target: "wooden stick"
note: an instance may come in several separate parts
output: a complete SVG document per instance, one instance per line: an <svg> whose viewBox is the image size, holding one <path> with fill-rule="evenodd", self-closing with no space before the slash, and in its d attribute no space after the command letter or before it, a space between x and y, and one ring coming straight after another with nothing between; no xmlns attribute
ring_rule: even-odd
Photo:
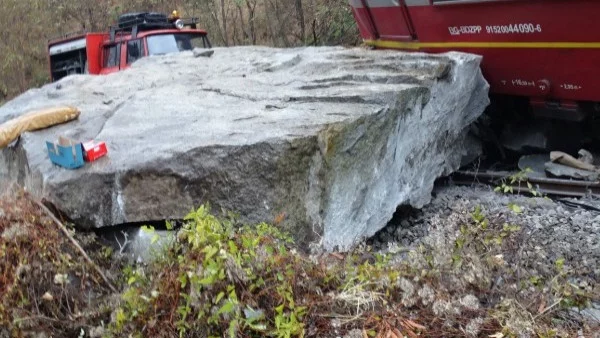
<svg viewBox="0 0 600 338"><path fill-rule="evenodd" d="M552 162L557 162L564 165L574 168L594 172L598 172L598 168L593 165L579 160L563 152L555 151L550 153L550 158Z"/></svg>
<svg viewBox="0 0 600 338"><path fill-rule="evenodd" d="M89 257L84 250L79 244L71 235L66 227L62 223L59 219L55 217L53 213L43 204L32 197L29 193L25 192L26 196L32 201L39 206L46 215L51 218L56 225L60 228L63 233L81 254L88 264L90 264L93 268L101 277L112 292L117 293L116 289L100 269Z"/></svg>

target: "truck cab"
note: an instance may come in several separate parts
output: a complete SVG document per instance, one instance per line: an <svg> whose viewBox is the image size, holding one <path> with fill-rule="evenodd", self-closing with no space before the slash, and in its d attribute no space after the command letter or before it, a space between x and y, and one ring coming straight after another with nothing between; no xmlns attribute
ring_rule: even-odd
<svg viewBox="0 0 600 338"><path fill-rule="evenodd" d="M210 43L205 32L177 30L160 30L140 33L136 36L128 35L114 41L106 41L101 44L101 54L98 65L89 63L90 73L107 74L128 68L133 63L142 57L174 53L192 50L196 48L210 48Z"/></svg>
<svg viewBox="0 0 600 338"><path fill-rule="evenodd" d="M197 19L180 19L176 12L169 16L158 13L133 13L121 15L118 26L110 28L109 32L97 33L74 33L50 41L48 47L49 61L51 80L56 81L68 75L89 73L102 75L116 72L130 67L132 63L143 57L188 51L198 48L212 48L205 30L196 29Z"/></svg>

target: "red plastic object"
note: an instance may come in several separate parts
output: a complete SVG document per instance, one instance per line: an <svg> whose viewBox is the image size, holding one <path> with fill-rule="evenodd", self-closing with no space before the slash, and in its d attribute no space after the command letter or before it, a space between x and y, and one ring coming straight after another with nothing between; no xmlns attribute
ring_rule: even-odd
<svg viewBox="0 0 600 338"><path fill-rule="evenodd" d="M88 162L92 162L103 156L105 156L108 152L105 142L88 141L83 143L82 144L84 152L84 159Z"/></svg>

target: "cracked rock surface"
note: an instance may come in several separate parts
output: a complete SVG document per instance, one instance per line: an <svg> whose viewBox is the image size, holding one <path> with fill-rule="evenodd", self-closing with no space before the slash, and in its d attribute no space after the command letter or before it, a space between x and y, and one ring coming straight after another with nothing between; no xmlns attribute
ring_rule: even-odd
<svg viewBox="0 0 600 338"><path fill-rule="evenodd" d="M105 76L70 76L57 83L31 90L0 108L0 123L34 109L65 104L77 106L82 111L78 121L21 136L19 140L0 152L0 174L4 181L17 181L38 197L46 199L84 228L95 228L124 223L185 217L190 210L208 201L215 207L236 211L248 222L272 221L276 216L285 213L283 225L302 244L319 243L328 249L347 249L384 227L400 203L419 208L428 203L435 178L457 169L464 154L466 129L483 111L488 103L488 86L480 72L480 57L461 53L432 55L335 47L288 49L253 47L217 48L212 58L195 58L192 52L141 59L128 70ZM78 170L66 170L51 164L45 148L45 140L55 140L60 134L81 141L92 139L106 141L109 155Z"/></svg>

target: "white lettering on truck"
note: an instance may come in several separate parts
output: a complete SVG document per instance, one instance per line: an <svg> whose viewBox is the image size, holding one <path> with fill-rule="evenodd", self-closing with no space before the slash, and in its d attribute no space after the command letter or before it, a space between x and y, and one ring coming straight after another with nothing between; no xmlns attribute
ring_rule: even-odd
<svg viewBox="0 0 600 338"><path fill-rule="evenodd" d="M484 33L491 34L533 34L542 32L542 27L540 24L528 23L521 23L517 24L497 25L487 25L484 30L482 26L475 25L463 26L449 26L448 29L450 35L454 36L467 35L471 35Z"/></svg>

